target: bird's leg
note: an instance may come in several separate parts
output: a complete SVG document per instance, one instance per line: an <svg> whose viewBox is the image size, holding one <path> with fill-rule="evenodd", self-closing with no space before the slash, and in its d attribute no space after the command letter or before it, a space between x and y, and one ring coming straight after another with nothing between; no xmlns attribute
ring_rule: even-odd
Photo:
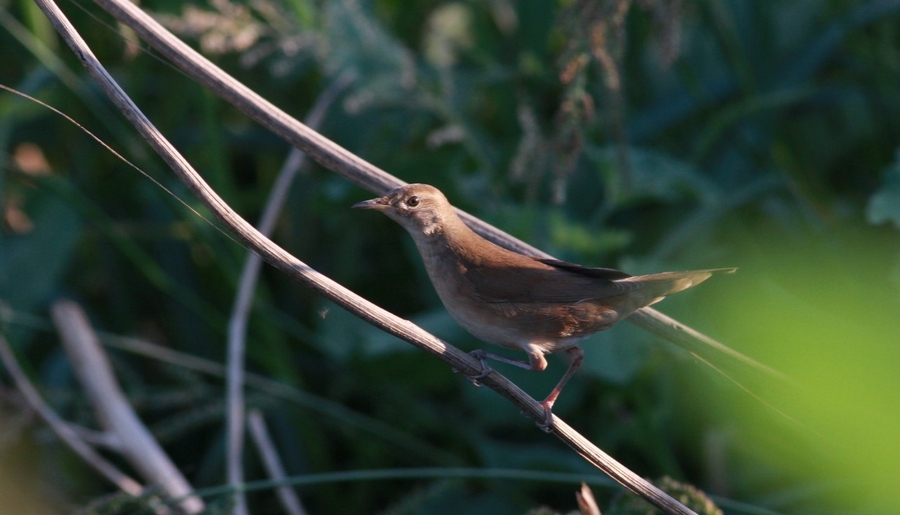
<svg viewBox="0 0 900 515"><path fill-rule="evenodd" d="M476 387L481 387L479 380L490 374L493 370L487 362L488 359L492 359L498 361L510 364L524 368L529 368L529 364L525 362L504 357L481 349L477 349L468 353L474 358L480 361L482 369L477 375L467 376Z"/></svg>
<svg viewBox="0 0 900 515"><path fill-rule="evenodd" d="M566 350L571 360L570 366L554 388L541 403L545 413L544 420L537 422L538 427L548 432L552 424L552 407L564 387L571 378L580 367L584 356L583 352L579 347L575 346Z"/></svg>
<svg viewBox="0 0 900 515"><path fill-rule="evenodd" d="M467 377L477 386L481 386L477 381L487 376L493 369L488 365L487 360L490 359L515 366L524 369L540 371L545 369L547 365L546 359L539 353L529 353L529 361L518 360L510 358L481 349L477 349L468 353L473 357L481 362L482 366L482 371L476 375Z"/></svg>

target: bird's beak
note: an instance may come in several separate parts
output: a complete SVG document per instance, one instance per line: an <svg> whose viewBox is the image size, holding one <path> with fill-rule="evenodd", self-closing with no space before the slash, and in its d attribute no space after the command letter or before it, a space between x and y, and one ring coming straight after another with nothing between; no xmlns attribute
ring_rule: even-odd
<svg viewBox="0 0 900 515"><path fill-rule="evenodd" d="M372 199L360 202L350 206L354 209L364 209L379 210L379 211L388 209L390 205L387 197L381 197Z"/></svg>

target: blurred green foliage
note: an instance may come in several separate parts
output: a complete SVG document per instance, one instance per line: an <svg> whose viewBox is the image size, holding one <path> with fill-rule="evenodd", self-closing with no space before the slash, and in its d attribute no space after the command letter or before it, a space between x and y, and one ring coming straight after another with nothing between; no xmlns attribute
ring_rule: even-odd
<svg viewBox="0 0 900 515"><path fill-rule="evenodd" d="M299 118L344 70L356 71L356 81L329 113L320 132L404 181L434 183L458 206L563 259L636 273L737 265L741 271L659 304L659 309L793 377L787 386L753 370L729 370L751 393L670 345L626 323L585 343L586 365L557 403L557 412L621 462L648 478L667 476L704 490L728 513L894 513L900 504L896 483L900 453L900 317L900 1L704 1L655 0L426 2L344 0L217 2L148 1L140 4L256 92ZM263 272L249 333L248 368L284 389L249 385L249 405L263 408L290 475L311 481L298 491L313 513L521 513L541 505L568 512L581 479L593 484L602 508L621 492L492 392L474 388L438 361L367 326L275 271ZM0 294L4 332L43 394L66 419L96 426L48 320L48 305L60 297L76 299L105 334L135 336L221 364L228 316L245 250L58 115L4 91L0 95L0 204ZM256 220L288 146L163 62L93 3L71 2L61 5L123 87L228 202L250 221ZM385 218L347 209L370 194L313 165L298 179L274 239L307 263L368 298L467 349L480 344L457 327L439 305L408 236ZM192 207L205 212L108 103L32 2L0 2L0 82L56 106L103 139ZM224 390L221 378L119 348L110 355L134 404L193 484L211 492L212 513L228 511L224 484ZM5 373L0 373L0 485L15 476L23 506L40 498L49 514L79 506L96 513L129 513L135 509L40 427L27 419ZM348 480L327 480L327 472L467 466L473 475L383 477L375 472ZM501 369L536 397L542 397L564 368L553 358L545 374ZM250 493L252 513L279 512L269 485ZM531 471L543 480L478 476L475 469ZM263 479L259 458L247 451L247 479ZM556 481L557 472L574 474L579 480Z"/></svg>

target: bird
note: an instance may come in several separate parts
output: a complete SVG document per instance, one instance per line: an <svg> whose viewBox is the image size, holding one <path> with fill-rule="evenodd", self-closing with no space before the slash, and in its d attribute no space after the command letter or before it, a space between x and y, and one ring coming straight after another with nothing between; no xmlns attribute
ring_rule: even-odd
<svg viewBox="0 0 900 515"><path fill-rule="evenodd" d="M445 308L460 326L483 342L527 353L527 361L510 358L480 349L470 353L482 362L482 373L470 379L476 382L492 371L485 360L490 359L534 371L544 371L548 365L545 354L565 351L570 359L569 367L542 403L545 418L537 424L547 429L552 422L552 407L564 387L581 365L584 355L579 343L588 336L608 329L639 309L649 306L670 295L695 286L717 273L733 273L737 268L724 268L633 276L617 269L589 267L554 259L530 256L512 251L483 238L463 222L443 193L435 187L427 184L408 184L393 189L383 196L354 204L352 208L380 211L403 227L411 236L423 261L426 272Z"/></svg>

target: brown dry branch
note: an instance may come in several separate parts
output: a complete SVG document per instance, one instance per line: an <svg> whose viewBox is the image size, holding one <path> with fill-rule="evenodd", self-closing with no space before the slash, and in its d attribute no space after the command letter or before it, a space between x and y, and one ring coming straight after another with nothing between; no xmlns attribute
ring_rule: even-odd
<svg viewBox="0 0 900 515"><path fill-rule="evenodd" d="M245 407L243 390L246 341L246 332L254 293L262 262L258 254L249 251L240 276L228 327L226 442L227 481L235 488L235 505L232 511L237 515L247 514L245 495L238 487L243 481L242 459L244 416ZM260 233L267 236L272 232L281 213L294 178L305 162L305 154L295 147L289 154L273 184L258 226ZM355 74L345 71L319 97L307 117L307 125L314 130L320 125L333 101L355 79Z"/></svg>
<svg viewBox="0 0 900 515"><path fill-rule="evenodd" d="M36 389L20 366L6 338L0 333L0 359L9 375L26 402L62 441L90 466L125 493L134 497L140 497L145 495L143 486L104 458L80 436L78 431L71 425L62 419L45 403ZM155 506L155 512L160 515L166 515L170 512L163 506Z"/></svg>
<svg viewBox="0 0 900 515"><path fill-rule="evenodd" d="M275 481L282 481L286 479L286 475L283 466L273 443L262 413L257 408L248 413L247 422L254 442L263 460L263 464L270 478ZM286 514L291 515L306 515L306 511L303 507L299 498L292 487L284 485L278 487L276 491Z"/></svg>
<svg viewBox="0 0 900 515"><path fill-rule="evenodd" d="M409 434L384 421L367 416L335 402L307 393L302 390L252 372L244 374L246 385L275 398L295 404L301 408L331 418L334 422L353 427L370 435L382 439L411 456L427 457L440 462L458 465L462 461L456 455L421 440L410 438ZM103 333L98 331L102 341L105 345L161 362L220 378L227 378L226 367L219 363L136 338Z"/></svg>
<svg viewBox="0 0 900 515"><path fill-rule="evenodd" d="M580 489L576 493L576 500L582 515L602 515L596 500L591 489L587 485L586 483L582 482Z"/></svg>
<svg viewBox="0 0 900 515"><path fill-rule="evenodd" d="M152 487L157 487L169 498L178 499L177 505L184 513L201 513L205 508L203 501L198 497L190 495L193 489L137 415L117 382L112 368L94 331L81 307L70 301L61 301L53 304L51 310L54 322L61 337L75 373L84 389L98 419L104 430L115 436L119 443L121 453Z"/></svg>

